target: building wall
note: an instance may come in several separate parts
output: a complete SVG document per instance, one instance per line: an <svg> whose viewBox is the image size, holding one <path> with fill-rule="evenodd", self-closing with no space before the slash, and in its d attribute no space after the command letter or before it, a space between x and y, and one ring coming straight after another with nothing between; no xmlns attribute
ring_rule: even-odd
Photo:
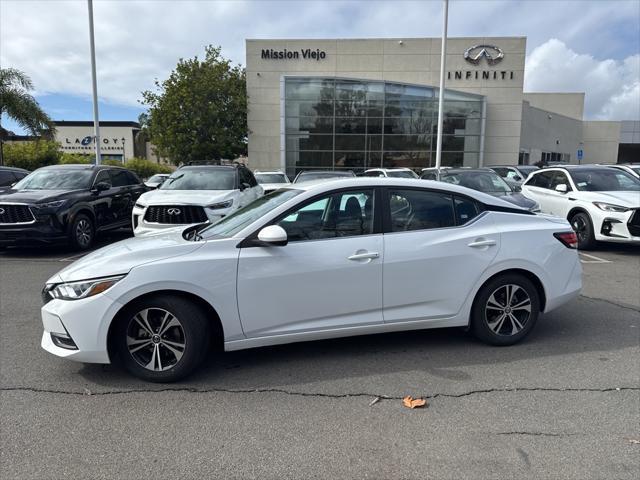
<svg viewBox="0 0 640 480"><path fill-rule="evenodd" d="M620 141L621 131L621 122L617 121L584 121L583 126L584 158L582 163L616 163L618 156L618 149Z"/></svg>
<svg viewBox="0 0 640 480"><path fill-rule="evenodd" d="M585 93L537 93L525 92L522 97L525 101L529 102L530 106L569 117L574 119L583 120L584 109Z"/></svg>
<svg viewBox="0 0 640 480"><path fill-rule="evenodd" d="M284 113L281 109L281 78L285 75L310 75L396 81L438 87L440 64L440 39L396 39L268 40L246 40L249 143L249 163L252 168L285 168L281 149ZM446 88L483 95L487 101L484 155L499 163L516 164L520 145L524 69L526 42L525 37L505 37L501 38L449 38L447 44L447 77ZM463 57L465 50L472 46L483 44L495 45L503 50L504 58L500 63L490 66L484 58L478 65L469 64ZM298 58L290 59L261 58L263 49L279 51L298 52ZM301 52L306 49L324 52L324 59L303 59ZM490 78L483 78L482 72L490 72ZM456 79L456 72L460 72L462 78Z"/></svg>
<svg viewBox="0 0 640 480"><path fill-rule="evenodd" d="M522 107L521 150L529 153L529 164L534 164L540 161L542 152L556 152L570 155L570 163L578 163L577 152L583 139L583 121L531 106L528 101L524 101Z"/></svg>

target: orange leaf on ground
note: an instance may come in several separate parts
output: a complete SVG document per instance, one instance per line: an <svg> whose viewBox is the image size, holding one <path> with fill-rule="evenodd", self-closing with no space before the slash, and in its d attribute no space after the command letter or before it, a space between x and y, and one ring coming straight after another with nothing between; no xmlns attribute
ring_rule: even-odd
<svg viewBox="0 0 640 480"><path fill-rule="evenodd" d="M415 408L425 407L427 405L427 401L425 399L419 398L414 399L414 398L410 396L407 396L403 398L403 405L408 408L414 409Z"/></svg>

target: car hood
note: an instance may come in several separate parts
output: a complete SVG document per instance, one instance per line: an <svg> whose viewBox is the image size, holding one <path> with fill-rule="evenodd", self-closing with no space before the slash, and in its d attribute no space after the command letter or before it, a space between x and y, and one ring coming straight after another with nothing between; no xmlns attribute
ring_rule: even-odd
<svg viewBox="0 0 640 480"><path fill-rule="evenodd" d="M203 246L205 242L193 242L185 240L182 236L182 232L186 227L178 227L170 229L163 230L161 234L130 238L107 246L90 253L58 272L48 283L75 281L128 273L134 267L160 260L183 255L190 253Z"/></svg>
<svg viewBox="0 0 640 480"><path fill-rule="evenodd" d="M200 205L204 206L213 203L223 201L232 198L237 190L165 190L159 189L142 194L137 201L145 206L150 205Z"/></svg>
<svg viewBox="0 0 640 480"><path fill-rule="evenodd" d="M291 186L291 183L264 183L259 185L265 190L263 191L272 190L276 190L282 188L286 188Z"/></svg>
<svg viewBox="0 0 640 480"><path fill-rule="evenodd" d="M31 204L51 200L60 200L72 195L83 190L18 190L10 189L0 193L0 203L6 202L11 203L22 203Z"/></svg>
<svg viewBox="0 0 640 480"><path fill-rule="evenodd" d="M640 192L626 191L598 192L587 192L569 192L568 195L576 196L582 200L593 202L602 202L609 203L626 207L636 208L640 207Z"/></svg>
<svg viewBox="0 0 640 480"><path fill-rule="evenodd" d="M536 206L537 206L537 202L524 196L521 192L513 192L505 195L496 194L496 196L506 201L527 209L531 209Z"/></svg>

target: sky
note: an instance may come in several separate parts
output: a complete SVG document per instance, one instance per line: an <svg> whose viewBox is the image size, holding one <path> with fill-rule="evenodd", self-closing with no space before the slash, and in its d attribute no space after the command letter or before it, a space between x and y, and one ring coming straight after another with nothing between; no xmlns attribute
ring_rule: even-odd
<svg viewBox="0 0 640 480"><path fill-rule="evenodd" d="M152 88L154 80L166 78L179 59L203 55L205 44L220 45L224 57L245 65L245 38L333 38L436 37L441 35L442 0L281 1L143 0L94 0L100 120L135 120L146 108L139 103L141 91ZM597 120L640 119L640 0L449 0L449 36L527 36L527 57L525 71L525 92L586 92L585 118ZM0 66L19 68L30 76L36 88L35 98L54 120L92 120L92 111L87 2L83 0L0 0ZM3 127L24 134L14 123L3 118Z"/></svg>

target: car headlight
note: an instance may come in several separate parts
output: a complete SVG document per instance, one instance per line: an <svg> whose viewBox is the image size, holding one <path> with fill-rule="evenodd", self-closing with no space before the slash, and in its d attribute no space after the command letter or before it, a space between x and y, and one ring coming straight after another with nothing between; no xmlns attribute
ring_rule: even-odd
<svg viewBox="0 0 640 480"><path fill-rule="evenodd" d="M59 208L67 202L67 200L59 200L57 201L48 202L44 203L34 204L33 207L39 210L42 209L55 209Z"/></svg>
<svg viewBox="0 0 640 480"><path fill-rule="evenodd" d="M226 201L212 204L207 206L207 208L212 209L225 209L231 207L233 203L233 199Z"/></svg>
<svg viewBox="0 0 640 480"><path fill-rule="evenodd" d="M126 275L120 275L109 277L73 282L68 282L46 287L52 297L56 299L69 300L74 300L86 298L102 293L110 288Z"/></svg>
<svg viewBox="0 0 640 480"><path fill-rule="evenodd" d="M139 208L142 209L146 208L146 206L140 203L135 203L135 208Z"/></svg>
<svg viewBox="0 0 640 480"><path fill-rule="evenodd" d="M622 206L601 202L593 202L594 205L600 209L604 211L611 212L617 212L621 213L625 212L629 210L629 208Z"/></svg>

